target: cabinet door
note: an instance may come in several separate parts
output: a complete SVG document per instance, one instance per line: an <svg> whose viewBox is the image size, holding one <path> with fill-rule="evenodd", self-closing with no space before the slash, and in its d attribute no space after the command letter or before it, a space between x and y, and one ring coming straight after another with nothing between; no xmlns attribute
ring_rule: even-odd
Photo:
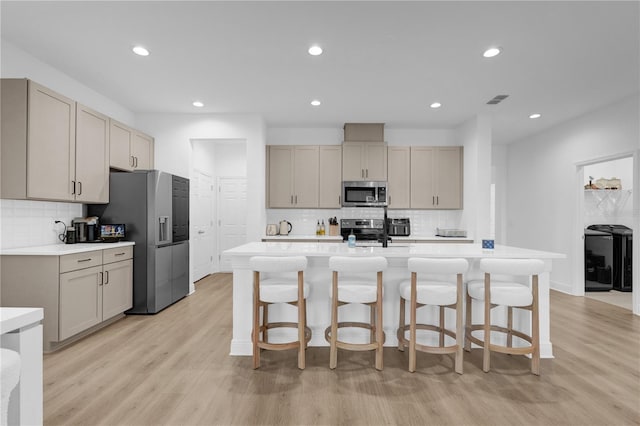
<svg viewBox="0 0 640 426"><path fill-rule="evenodd" d="M130 152L130 147L132 142L133 130L126 126L111 119L110 124L110 134L109 132L110 148L109 163L111 167L118 169L131 171L133 168L133 157Z"/></svg>
<svg viewBox="0 0 640 426"><path fill-rule="evenodd" d="M294 207L299 208L318 208L319 184L319 146L295 146L294 151L293 184L294 188Z"/></svg>
<svg viewBox="0 0 640 426"><path fill-rule="evenodd" d="M411 167L410 160L411 156L410 151L410 147L407 146L403 147L395 146L393 147L388 147L388 171L387 184L389 208L403 209L410 208L410 173Z"/></svg>
<svg viewBox="0 0 640 426"><path fill-rule="evenodd" d="M431 147L411 147L411 167L410 200L411 208L415 208L430 209L435 207L435 198L433 164L434 164L435 148Z"/></svg>
<svg viewBox="0 0 640 426"><path fill-rule="evenodd" d="M365 178L364 168L362 159L363 157L363 143L349 143L344 143L342 148L342 180L347 181L364 180Z"/></svg>
<svg viewBox="0 0 640 426"><path fill-rule="evenodd" d="M319 146L319 200L318 207L323 208L340 208L341 204L342 170L342 148L338 145L332 146Z"/></svg>
<svg viewBox="0 0 640 426"><path fill-rule="evenodd" d="M365 157L364 161L365 167L365 179L370 180L387 180L387 147L382 143L365 143L364 153Z"/></svg>
<svg viewBox="0 0 640 426"><path fill-rule="evenodd" d="M73 200L75 165L75 102L33 82L29 82L28 95L28 132L27 155L27 198L59 200Z"/></svg>
<svg viewBox="0 0 640 426"><path fill-rule="evenodd" d="M109 118L80 104L77 104L76 117L76 157L75 170L76 190L75 199L78 201L96 203L108 203L109 199Z"/></svg>
<svg viewBox="0 0 640 426"><path fill-rule="evenodd" d="M102 321L102 281L103 275L101 266L93 267L60 274L59 339L63 340L89 328Z"/></svg>
<svg viewBox="0 0 640 426"><path fill-rule="evenodd" d="M133 157L134 169L139 170L149 170L153 168L153 138L139 132L134 132L132 140L131 150L131 154Z"/></svg>
<svg viewBox="0 0 640 426"><path fill-rule="evenodd" d="M269 156L268 173L269 207L274 208L293 207L293 184L292 180L293 158L293 146L272 146L267 147L269 148Z"/></svg>
<svg viewBox="0 0 640 426"><path fill-rule="evenodd" d="M124 261L117 262L104 265L104 283L102 287L103 314L101 319L106 320L122 313L132 307L133 281L133 260L129 259Z"/></svg>
<svg viewBox="0 0 640 426"><path fill-rule="evenodd" d="M441 209L462 209L463 192L462 167L463 164L462 147L438 147L437 152L435 170L436 175L435 180L437 188L436 193L436 208Z"/></svg>

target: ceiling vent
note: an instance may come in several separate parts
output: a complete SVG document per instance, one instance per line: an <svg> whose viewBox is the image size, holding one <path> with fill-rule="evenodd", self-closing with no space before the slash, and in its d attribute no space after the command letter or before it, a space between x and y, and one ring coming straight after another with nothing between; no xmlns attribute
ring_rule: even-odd
<svg viewBox="0 0 640 426"><path fill-rule="evenodd" d="M499 103L508 97L510 95L498 95L496 96L487 102L488 105L495 105Z"/></svg>

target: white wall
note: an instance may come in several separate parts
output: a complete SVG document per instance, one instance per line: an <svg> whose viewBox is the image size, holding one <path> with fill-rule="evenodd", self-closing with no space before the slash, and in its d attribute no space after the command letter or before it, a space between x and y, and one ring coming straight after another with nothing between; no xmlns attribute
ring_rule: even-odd
<svg viewBox="0 0 640 426"><path fill-rule="evenodd" d="M263 119L257 115L223 114L140 114L135 117L139 129L155 137L155 168L189 178L195 163L191 142L193 140L216 139L246 140L247 212L247 241L258 241L263 234L266 222L265 207L265 129Z"/></svg>
<svg viewBox="0 0 640 426"><path fill-rule="evenodd" d="M491 121L489 116L478 116L466 122L457 129L456 135L457 145L464 146L464 174L463 178L464 184L464 212L462 222L465 223L470 236L473 236L476 241L486 238L492 238L493 236L490 231L490 206L491 198L490 194L492 170L491 165Z"/></svg>
<svg viewBox="0 0 640 426"><path fill-rule="evenodd" d="M579 184L576 180L577 163L588 162L622 153L633 153L640 149L639 106L639 97L636 95L559 125L539 134L508 145L507 165L507 242L511 245L563 253L567 255L568 259L555 261L551 276L552 288L579 295L584 283L575 281L573 274L581 245L582 237L576 230L576 219L582 215L578 210ZM635 207L634 233L638 236L638 208ZM638 289L636 272L633 285Z"/></svg>
<svg viewBox="0 0 640 426"><path fill-rule="evenodd" d="M135 127L134 113L114 101L90 88L29 54L9 42L2 39L0 49L0 77L5 78L28 78L80 103L130 126Z"/></svg>

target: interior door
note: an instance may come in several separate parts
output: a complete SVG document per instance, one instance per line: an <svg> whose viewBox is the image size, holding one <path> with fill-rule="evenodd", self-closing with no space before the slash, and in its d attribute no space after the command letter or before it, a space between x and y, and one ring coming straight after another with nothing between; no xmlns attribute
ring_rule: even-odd
<svg viewBox="0 0 640 426"><path fill-rule="evenodd" d="M219 194L217 206L218 218L218 250L219 271L224 272L231 272L231 264L229 259L223 259L221 255L226 250L246 243L246 218L247 214L246 207L246 178L242 177L219 177L218 182Z"/></svg>
<svg viewBox="0 0 640 426"><path fill-rule="evenodd" d="M193 259L193 280L196 281L210 274L213 270L214 246L214 226L213 211L214 189L212 177L195 169L191 181L191 219L192 223L191 236Z"/></svg>

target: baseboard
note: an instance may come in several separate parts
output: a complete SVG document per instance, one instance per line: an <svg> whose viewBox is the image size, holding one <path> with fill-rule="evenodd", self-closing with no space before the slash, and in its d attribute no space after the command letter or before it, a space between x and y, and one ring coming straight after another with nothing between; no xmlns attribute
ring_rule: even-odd
<svg viewBox="0 0 640 426"><path fill-rule="evenodd" d="M550 284L550 288L567 294L574 295L578 295L580 294L576 294L574 290L573 285L566 283L559 282L555 281L551 281Z"/></svg>

